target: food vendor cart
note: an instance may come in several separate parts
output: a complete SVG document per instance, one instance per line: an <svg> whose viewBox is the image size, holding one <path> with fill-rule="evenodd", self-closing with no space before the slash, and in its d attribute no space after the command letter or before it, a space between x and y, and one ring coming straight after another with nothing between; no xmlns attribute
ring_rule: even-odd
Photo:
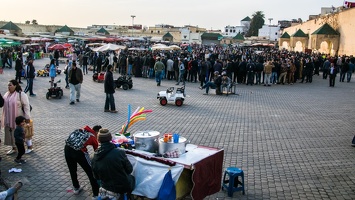
<svg viewBox="0 0 355 200"><path fill-rule="evenodd" d="M155 157L153 153L137 150L126 150L127 155L133 166L133 174L136 179L136 187L132 194L153 199L157 197L160 188L166 173L171 170L173 179L176 187L176 198L179 199L189 195L195 200L201 200L208 196L218 192L221 188L221 183L223 162L224 150L220 149L201 146L191 144L187 144L185 153L179 156L179 158L169 158Z"/></svg>

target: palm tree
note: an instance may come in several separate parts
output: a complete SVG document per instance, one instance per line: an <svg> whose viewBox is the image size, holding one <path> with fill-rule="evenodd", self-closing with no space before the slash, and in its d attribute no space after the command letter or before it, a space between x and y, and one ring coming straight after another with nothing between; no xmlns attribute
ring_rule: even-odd
<svg viewBox="0 0 355 200"><path fill-rule="evenodd" d="M264 19L265 17L263 13L263 11L257 11L252 15L252 19L250 25L249 31L248 32L248 36L258 36L258 30L264 25L265 21Z"/></svg>

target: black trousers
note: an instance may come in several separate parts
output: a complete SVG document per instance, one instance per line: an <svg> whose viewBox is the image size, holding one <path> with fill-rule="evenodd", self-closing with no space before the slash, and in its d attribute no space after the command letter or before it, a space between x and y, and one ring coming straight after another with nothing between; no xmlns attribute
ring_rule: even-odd
<svg viewBox="0 0 355 200"><path fill-rule="evenodd" d="M93 176L90 159L89 156L85 156L84 152L75 150L70 147L66 145L65 146L64 150L65 156L65 157L69 170L71 176L72 182L74 188L80 188L80 186L79 182L77 178L77 164L79 164L88 176L90 183L92 187L93 196L98 196L99 192L99 186L97 181Z"/></svg>
<svg viewBox="0 0 355 200"><path fill-rule="evenodd" d="M21 78L22 70L18 70L20 71L16 71L16 76L15 80L16 80L20 83L21 82Z"/></svg>
<svg viewBox="0 0 355 200"><path fill-rule="evenodd" d="M18 160L22 158L22 157L25 153L25 149L23 141L22 143L19 143L15 142L16 148L17 146L18 153L16 159Z"/></svg>
<svg viewBox="0 0 355 200"><path fill-rule="evenodd" d="M328 70L323 70L323 79L327 79L328 74Z"/></svg>
<svg viewBox="0 0 355 200"><path fill-rule="evenodd" d="M334 74L330 74L329 77L329 85L330 87L334 87L335 83L336 75Z"/></svg>

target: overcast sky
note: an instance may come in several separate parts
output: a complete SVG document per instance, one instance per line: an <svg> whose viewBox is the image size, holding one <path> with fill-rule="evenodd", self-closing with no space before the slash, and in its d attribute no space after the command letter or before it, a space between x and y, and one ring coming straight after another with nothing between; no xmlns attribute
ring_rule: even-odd
<svg viewBox="0 0 355 200"><path fill-rule="evenodd" d="M340 0L243 0L99 0L35 0L1 0L0 20L9 21L16 23L25 23L26 20L32 21L34 18L39 24L50 25L67 25L70 27L80 27L85 28L93 24L100 25L132 25L132 19L131 15L135 15L134 24L140 24L144 26L153 26L157 24L167 24L177 26L191 25L211 29L219 29L223 30L225 26L229 25L233 26L240 25L240 20L247 16L251 17L257 11L262 11L265 16L265 23L269 23L269 18L273 18L272 24L277 24L277 20L288 20L301 18L302 20L307 21L309 15L318 15L321 11L321 7L338 7L343 5L344 1Z"/></svg>

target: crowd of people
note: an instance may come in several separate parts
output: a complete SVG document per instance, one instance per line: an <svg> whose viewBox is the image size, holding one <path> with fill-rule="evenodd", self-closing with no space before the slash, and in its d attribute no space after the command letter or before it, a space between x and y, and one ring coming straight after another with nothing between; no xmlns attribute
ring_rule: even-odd
<svg viewBox="0 0 355 200"><path fill-rule="evenodd" d="M333 56L317 53L307 54L309 53L292 52L284 50L268 49L259 50L254 48L244 47L231 47L211 46L194 45L178 50L161 51L159 50L152 51L148 50L142 51L135 51L123 50L118 53L113 52L89 52L83 48L77 51L79 55L83 54L87 56L88 65L91 65L94 72L106 71L108 65L112 65L114 71L124 74L131 75L136 77L155 78L158 86L160 85L161 79L176 80L177 84L181 82L200 82L202 86L209 81L213 80L216 71L221 75L223 71L230 78L232 82L238 84L271 86L273 84L293 84L299 81L299 83L312 83L312 76L319 75L322 70L325 79L330 73L330 66L333 62L335 69L335 74L339 73L341 83L345 81L350 82L354 67L355 59L352 55L348 56Z"/></svg>
<svg viewBox="0 0 355 200"><path fill-rule="evenodd" d="M311 54L272 49L258 49L246 47L232 47L193 45L178 50L158 51L147 50L143 51L136 51L122 50L118 53L114 51L104 52L94 52L84 46L75 48L71 57L67 59L64 71L66 78L66 88L70 89L70 105L80 102L80 92L84 77L90 69L95 73L106 72L105 76L104 91L106 98L103 112L117 113L114 96L115 90L113 73L117 72L123 75L155 79L158 87L163 79L175 80L177 85L188 82L195 83L199 82L199 88L206 90L205 94L209 93L210 88L216 89L217 94L221 94L221 88L229 87L233 84L260 85L269 86L276 84L312 83L313 76L322 74L323 79L329 79L329 86L334 87L336 80L336 76L339 72L339 82L350 82L354 71L355 58L351 56L333 56L316 53ZM132 166L126 156L124 151L118 149L111 143L112 137L108 130L99 126L90 127L86 126L79 131L75 131L68 138L64 150L64 154L71 176L74 194L79 194L82 189L79 183L77 175L77 163L81 166L89 178L93 194L93 199L98 199L100 193L111 197L123 198L125 192L129 197L134 188L135 178L131 176ZM19 50L15 57L15 79L8 81L8 90L2 97L0 93L0 105L3 109L1 125L4 129L5 144L12 147L6 154L18 153L14 161L18 164L23 164L27 161L22 158L23 154L32 152L32 136L26 137L26 126L31 126L30 104L27 92L31 97L36 95L33 91L33 80L35 76L34 60L31 51L25 62L21 59L23 51ZM56 68L59 64L60 51L53 51L50 61L50 80L52 88L56 75ZM1 54L0 67L12 67L12 56L6 51ZM87 146L92 145L95 152L93 159L89 158ZM27 83L26 87L23 91L21 85L22 70ZM87 134L86 141L80 141L79 132ZM81 144L80 148L70 142L70 137Z"/></svg>
<svg viewBox="0 0 355 200"><path fill-rule="evenodd" d="M293 84L298 81L301 83L311 83L313 75L319 75L319 71L323 71L323 75L329 75L330 63L334 63L336 69L335 72L340 74L340 80L350 82L355 60L353 56L333 56L317 53L307 53L293 52L268 48L258 49L254 47L213 46L201 45L196 44L183 47L179 50L150 50L148 46L145 50L122 50L118 53L114 51L98 52L92 51L88 46L82 45L75 45L68 59L70 68L74 61L82 71L83 75L87 74L89 70L98 73L107 71L108 65L113 65L113 72L138 77L151 78L155 78L159 87L161 79L176 80L177 84L184 81L191 82L201 82L201 86L213 79L215 70L221 74L224 70L233 83L250 85L261 84L268 86L275 84ZM12 66L12 60L16 60L16 66L21 66L23 49L14 54L14 49L11 55L10 51L3 51L1 54L1 61L0 66ZM62 51L56 50L50 53L51 61L53 58L56 65L58 67L60 57L64 55ZM21 67L16 67L16 78L21 84ZM31 81L29 81L28 88L30 95L34 95L31 90ZM33 58L34 53L29 51L30 57ZM140 47L142 44L137 43L135 46Z"/></svg>

